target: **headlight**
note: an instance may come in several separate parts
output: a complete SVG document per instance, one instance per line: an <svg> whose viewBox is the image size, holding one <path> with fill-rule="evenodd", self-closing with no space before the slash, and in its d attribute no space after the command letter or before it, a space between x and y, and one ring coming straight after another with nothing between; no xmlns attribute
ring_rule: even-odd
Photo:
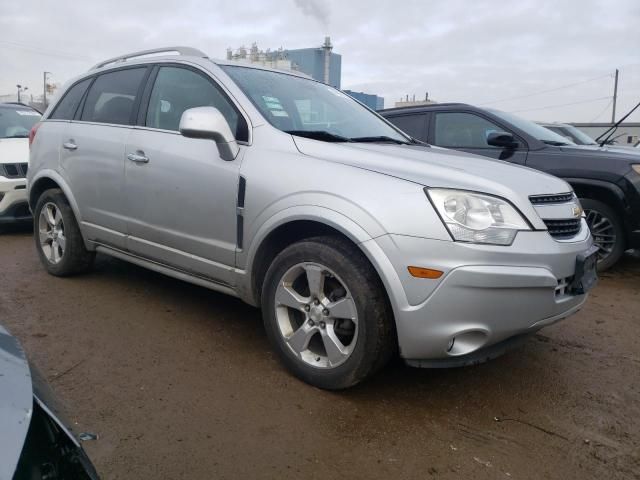
<svg viewBox="0 0 640 480"><path fill-rule="evenodd" d="M487 244L502 245L511 245L516 235L519 230L530 230L529 224L517 210L508 202L498 197L460 190L438 189L425 189L454 240L458 241Z"/></svg>

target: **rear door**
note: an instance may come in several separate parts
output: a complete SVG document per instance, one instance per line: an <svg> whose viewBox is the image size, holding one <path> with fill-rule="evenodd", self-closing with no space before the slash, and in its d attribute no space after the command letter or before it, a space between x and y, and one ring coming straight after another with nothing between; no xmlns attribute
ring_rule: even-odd
<svg viewBox="0 0 640 480"><path fill-rule="evenodd" d="M70 123L62 138L61 153L61 166L79 207L82 227L88 239L125 249L126 225L126 206L124 194L124 156L125 146L133 124L148 68L138 66L109 71L94 77L75 116L75 120Z"/></svg>
<svg viewBox="0 0 640 480"><path fill-rule="evenodd" d="M241 152L234 161L221 160L215 141L182 137L178 130L180 119L186 109L202 106L213 106L223 114L239 142L247 139L247 123L223 91L208 75L197 69L180 65L165 64L155 67L145 95L145 103L149 106L138 119L139 125L133 132L126 146L125 183L125 196L128 206L128 249L144 257L227 284L232 284L237 236L237 197L240 163L245 147L241 146Z"/></svg>
<svg viewBox="0 0 640 480"><path fill-rule="evenodd" d="M526 143L514 134L515 139L520 145L514 149L508 149L487 145L487 138L490 133L505 131L513 134L513 132L485 117L473 112L435 111L430 127L429 143L440 147L454 149L524 165L526 162L528 150Z"/></svg>

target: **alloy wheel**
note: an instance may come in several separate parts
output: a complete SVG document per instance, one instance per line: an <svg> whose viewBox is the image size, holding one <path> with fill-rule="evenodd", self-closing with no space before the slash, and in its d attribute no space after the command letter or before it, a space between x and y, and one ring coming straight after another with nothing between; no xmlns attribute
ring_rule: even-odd
<svg viewBox="0 0 640 480"><path fill-rule="evenodd" d="M585 210L586 220L594 240L594 244L599 248L598 255L598 262L601 262L611 255L615 247L617 237L614 226L611 220L600 212L596 210Z"/></svg>
<svg viewBox="0 0 640 480"><path fill-rule="evenodd" d="M354 350L358 335L358 317L355 303L347 286L335 273L325 266L317 263L304 262L293 266L279 280L275 295L275 312L278 327L284 341L290 350L307 365L319 368L334 368L345 362Z"/></svg>
<svg viewBox="0 0 640 480"><path fill-rule="evenodd" d="M66 246L66 239L64 229L64 223L62 218L62 214L57 206L51 202L47 202L41 210L38 221L38 231L40 246L45 256L50 263L57 264L62 260Z"/></svg>

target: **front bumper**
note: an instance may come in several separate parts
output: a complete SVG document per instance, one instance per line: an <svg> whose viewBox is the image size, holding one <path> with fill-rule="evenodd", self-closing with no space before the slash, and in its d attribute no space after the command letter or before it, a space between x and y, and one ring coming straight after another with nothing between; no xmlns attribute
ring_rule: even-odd
<svg viewBox="0 0 640 480"><path fill-rule="evenodd" d="M25 179L8 179L0 176L0 224L12 223L24 221L30 221L32 217L29 209L27 192Z"/></svg>
<svg viewBox="0 0 640 480"><path fill-rule="evenodd" d="M465 357L516 336L527 334L567 317L581 308L587 295L572 295L566 287L574 275L577 255L586 251L593 243L587 229L583 228L584 234L575 242L557 242L546 231L519 232L513 245L507 247L471 244L394 235L386 235L363 243L366 252L382 274L394 311L401 355L409 362L425 364L425 360L449 360L451 364L465 364ZM444 271L443 276L436 280L413 278L406 270L411 265Z"/></svg>

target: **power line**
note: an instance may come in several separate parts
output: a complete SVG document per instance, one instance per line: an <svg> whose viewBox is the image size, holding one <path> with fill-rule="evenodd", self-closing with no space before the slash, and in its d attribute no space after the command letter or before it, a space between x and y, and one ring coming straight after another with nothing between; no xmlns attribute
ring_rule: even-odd
<svg viewBox="0 0 640 480"><path fill-rule="evenodd" d="M581 81L553 88L524 95L517 96L505 98L483 103L477 105L480 106L492 104L499 103L506 101L519 99L526 98L543 94L560 90L591 82L599 79L612 76L609 72L608 74L602 75Z"/></svg>
<svg viewBox="0 0 640 480"><path fill-rule="evenodd" d="M613 98L611 98L611 99L608 103L602 110L599 114L594 117L589 123L593 123L596 120L607 111L612 104L613 102Z"/></svg>
<svg viewBox="0 0 640 480"><path fill-rule="evenodd" d="M575 105L589 103L602 100L608 99L612 99L611 95L605 97L601 97L593 99L581 101L562 104L550 105L546 106L520 110L512 111L509 113L516 113L533 111L546 109L562 107Z"/></svg>
<svg viewBox="0 0 640 480"><path fill-rule="evenodd" d="M12 42L0 40L0 44L11 46L22 49L34 52L39 54L48 55L75 60L82 60L93 61L93 58L82 55L77 55L73 54L65 53L58 51L46 49L17 42Z"/></svg>

